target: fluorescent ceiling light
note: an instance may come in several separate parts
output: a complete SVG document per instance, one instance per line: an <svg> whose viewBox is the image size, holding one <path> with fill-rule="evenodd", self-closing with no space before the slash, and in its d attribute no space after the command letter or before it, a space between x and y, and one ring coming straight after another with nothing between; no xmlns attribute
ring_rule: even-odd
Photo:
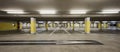
<svg viewBox="0 0 120 52"><path fill-rule="evenodd" d="M118 9L109 9L107 10L101 10L103 11L98 13L102 14L112 14L119 13L120 10Z"/></svg>
<svg viewBox="0 0 120 52"><path fill-rule="evenodd" d="M36 10L41 14L56 14L56 10Z"/></svg>
<svg viewBox="0 0 120 52"><path fill-rule="evenodd" d="M103 11L98 13L102 14L112 14L119 13L119 11Z"/></svg>
<svg viewBox="0 0 120 52"><path fill-rule="evenodd" d="M87 10L70 10L70 14L86 14L87 12Z"/></svg>
<svg viewBox="0 0 120 52"><path fill-rule="evenodd" d="M22 10L2 10L5 11L9 14L24 14L26 13Z"/></svg>

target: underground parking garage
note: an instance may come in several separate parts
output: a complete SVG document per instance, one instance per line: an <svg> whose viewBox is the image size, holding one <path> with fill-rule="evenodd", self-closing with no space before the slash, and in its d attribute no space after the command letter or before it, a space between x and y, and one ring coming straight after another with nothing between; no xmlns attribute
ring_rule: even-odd
<svg viewBox="0 0 120 52"><path fill-rule="evenodd" d="M110 0L89 0L91 1L85 0L13 0L9 1L5 0L1 0L0 3L0 52L34 52L32 51L39 52L120 52L120 36L120 7L119 0L114 0L116 1Z"/></svg>

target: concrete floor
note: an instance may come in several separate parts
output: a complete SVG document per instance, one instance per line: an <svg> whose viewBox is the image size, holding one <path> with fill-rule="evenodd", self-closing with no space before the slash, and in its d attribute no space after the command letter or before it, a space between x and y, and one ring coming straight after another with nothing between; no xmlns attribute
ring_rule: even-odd
<svg viewBox="0 0 120 52"><path fill-rule="evenodd" d="M52 35L48 35L52 32L50 31L47 32L45 31L41 33L37 33L36 35L28 34L29 33L23 34L1 34L0 36L0 40L95 40L100 42L104 44L105 45L14 45L0 46L0 52L120 52L120 44L119 46L120 42L120 33L119 33L120 31L115 31L115 33L114 31L110 31L109 33L102 32L98 32L94 33L86 34L78 32L71 32L71 35L69 35L66 33L56 33ZM114 33L113 33L111 32L114 32Z"/></svg>

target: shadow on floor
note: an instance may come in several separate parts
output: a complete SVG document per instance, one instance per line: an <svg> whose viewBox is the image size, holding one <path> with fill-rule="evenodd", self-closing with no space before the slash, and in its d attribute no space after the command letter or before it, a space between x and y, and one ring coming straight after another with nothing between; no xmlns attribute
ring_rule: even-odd
<svg viewBox="0 0 120 52"><path fill-rule="evenodd" d="M12 35L10 34L14 35L19 34L25 34L30 32L25 32L18 30L11 30L9 31L0 31L0 35Z"/></svg>

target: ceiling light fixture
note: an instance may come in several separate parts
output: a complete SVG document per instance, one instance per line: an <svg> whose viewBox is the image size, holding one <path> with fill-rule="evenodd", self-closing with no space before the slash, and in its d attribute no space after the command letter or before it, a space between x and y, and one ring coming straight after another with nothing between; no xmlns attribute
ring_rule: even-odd
<svg viewBox="0 0 120 52"><path fill-rule="evenodd" d="M86 14L88 10L70 10L70 14Z"/></svg>
<svg viewBox="0 0 120 52"><path fill-rule="evenodd" d="M2 10L5 11L9 14L24 14L26 13L22 10L12 10L14 9L10 10L11 9L7 10Z"/></svg>
<svg viewBox="0 0 120 52"><path fill-rule="evenodd" d="M98 13L102 14L114 14L119 13L120 10L118 9L108 9L106 10L101 10L103 11Z"/></svg>
<svg viewBox="0 0 120 52"><path fill-rule="evenodd" d="M41 14L56 14L56 10L36 10Z"/></svg>

